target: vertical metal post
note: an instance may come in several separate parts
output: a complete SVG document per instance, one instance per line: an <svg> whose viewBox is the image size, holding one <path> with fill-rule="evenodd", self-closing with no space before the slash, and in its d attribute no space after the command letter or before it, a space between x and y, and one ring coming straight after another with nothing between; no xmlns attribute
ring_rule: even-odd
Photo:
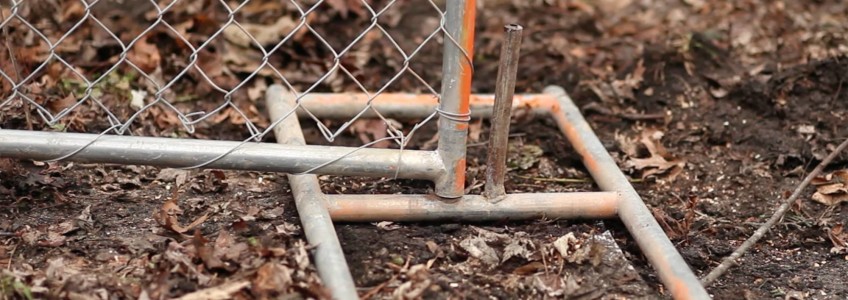
<svg viewBox="0 0 848 300"><path fill-rule="evenodd" d="M508 150L508 139L511 116L511 112L516 79L520 48L523 28L519 25L512 24L504 26L505 38L501 50L497 76L493 110L491 120L491 126L487 156L487 167L485 188L483 195L491 201L496 202L501 200L505 194L504 183L506 171L506 158Z"/></svg>
<svg viewBox="0 0 848 300"><path fill-rule="evenodd" d="M472 63L476 7L476 0L447 0L446 4L444 45L441 100L438 110L440 116L438 124L439 130L438 153L444 164L446 171L445 176L436 180L435 185L435 192L437 196L444 198L458 198L463 196L464 192L466 164L466 141L470 116L469 102L473 69Z"/></svg>
<svg viewBox="0 0 848 300"><path fill-rule="evenodd" d="M321 278L330 290L334 299L343 300L359 298L358 294L330 216L325 204L327 196L322 193L317 176L313 174L301 175L292 175L287 175L293 194L298 213L307 239L315 248L314 252L315 266ZM270 118L274 120L284 117L294 106L295 96L279 85L274 85L268 88L266 98ZM293 114L273 129L278 143L296 145L306 145L297 116Z"/></svg>

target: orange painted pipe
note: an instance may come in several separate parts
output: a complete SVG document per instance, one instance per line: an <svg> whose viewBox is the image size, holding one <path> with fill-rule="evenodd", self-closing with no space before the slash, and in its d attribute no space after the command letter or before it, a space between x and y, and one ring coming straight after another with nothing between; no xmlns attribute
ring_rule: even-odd
<svg viewBox="0 0 848 300"><path fill-rule="evenodd" d="M618 212L619 192L573 192L571 193L542 193L508 194L500 202L494 203L480 195L467 195L453 202L447 202L435 195L326 195L327 208L333 220L339 222L366 222L389 221L401 222L420 221L466 221L471 222L540 219L595 219L614 218Z"/></svg>
<svg viewBox="0 0 848 300"><path fill-rule="evenodd" d="M559 87L548 87L544 92L557 97L561 111L552 114L562 132L573 146L597 185L603 190L621 192L619 217L628 230L675 299L710 299L710 296L669 239L639 195L622 172L585 119L578 108L563 89Z"/></svg>
<svg viewBox="0 0 848 300"><path fill-rule="evenodd" d="M365 109L364 117L376 117L375 109L388 118L403 119L414 119L421 120L435 113L438 106L438 98L432 95L397 93L387 93L371 96L361 93L353 93L351 94L310 94L303 96L300 102L303 108L298 111L299 116L305 116L307 110L319 118L347 119ZM523 110L532 113L547 116L551 111L555 112L559 110L559 105L556 98L547 94L526 94L513 96L513 111ZM494 95L476 94L470 96L469 103L472 118L489 118L494 104ZM370 103L371 108L367 108Z"/></svg>

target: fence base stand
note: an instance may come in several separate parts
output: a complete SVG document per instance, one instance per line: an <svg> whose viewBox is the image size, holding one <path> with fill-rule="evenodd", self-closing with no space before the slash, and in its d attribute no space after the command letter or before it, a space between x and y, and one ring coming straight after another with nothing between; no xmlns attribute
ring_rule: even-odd
<svg viewBox="0 0 848 300"><path fill-rule="evenodd" d="M328 197L328 208L335 221L442 221L446 220L473 221L551 217L556 214L561 218L607 218L615 211L675 299L710 299L709 295L664 232L651 213L583 117L578 108L562 88L553 86L546 88L542 95L516 95L511 108L535 115L551 117L576 150L595 181L602 190L615 193L617 200L611 200L609 195L569 193L559 194L514 194L505 196L504 200L497 203L491 203L481 196L466 196L454 203L441 202L435 196L415 195L333 195ZM398 115L386 115L401 118L423 118L437 107L438 103L433 99L405 94L387 94L369 102L378 110L397 111ZM317 115L322 111L332 114L338 110L347 110L351 102L341 103L334 97L312 96L302 103ZM494 100L491 95L472 95L470 99L471 115L475 117L488 117L491 113ZM368 100L364 97L355 95L346 98L354 102Z"/></svg>
<svg viewBox="0 0 848 300"><path fill-rule="evenodd" d="M512 108L515 113L551 117L574 147L598 186L607 192L546 194L508 194L501 202L493 203L482 196L466 195L451 201L429 195L323 195L314 187L311 192L313 199L324 199L325 210L309 205L313 210L329 216L333 221L474 221L540 218L609 218L618 215L675 299L710 299L706 291L592 130L576 106L561 87L548 87L543 94L517 95L513 98ZM203 166L210 168L287 172L302 172L317 163L336 158L350 149L315 146L302 146L137 137L85 134L67 134L0 129L0 157L40 160L60 158L72 161L153 165L163 167L183 167L222 154L220 159ZM435 151L406 150L401 157L393 149L363 149L315 171L323 174L389 176L396 175L400 178L436 180L446 171ZM384 116L398 119L425 118L433 113L439 104L436 98L406 94L383 94L369 101L374 109L384 112ZM370 100L367 95L308 94L300 103L317 117L331 117L358 107ZM491 113L494 100L491 95L471 95L470 102L471 117L488 117ZM325 224L323 228L329 233L333 229ZM307 200L303 204L323 201Z"/></svg>

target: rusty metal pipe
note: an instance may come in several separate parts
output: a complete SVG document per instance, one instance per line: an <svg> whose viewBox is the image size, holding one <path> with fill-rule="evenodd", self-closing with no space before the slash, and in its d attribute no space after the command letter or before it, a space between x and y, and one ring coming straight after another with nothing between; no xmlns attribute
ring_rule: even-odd
<svg viewBox="0 0 848 300"><path fill-rule="evenodd" d="M292 190L296 207L308 242L315 246L314 255L316 268L321 278L330 290L334 299L358 299L359 297L331 218L325 206L325 198L321 190L317 176L313 174L299 175L292 175L287 175ZM274 85L267 90L266 101L271 119L277 119L282 117L294 107L294 96L279 85ZM274 133L279 144L305 145L305 141L297 118L287 118L274 128Z"/></svg>
<svg viewBox="0 0 848 300"><path fill-rule="evenodd" d="M571 193L543 193L509 194L497 203L493 203L483 196L467 195L454 202L446 202L433 195L327 195L327 208L334 221L357 222L396 221L394 222L434 221L470 222L539 219L585 219L612 218L616 216L619 196L617 192L575 192Z"/></svg>
<svg viewBox="0 0 848 300"><path fill-rule="evenodd" d="M653 216L638 194L607 151L584 118L578 108L562 88L554 86L546 88L544 92L559 98L560 112L552 112L552 116L556 121L562 131L581 157L583 162L595 181L602 190L620 192L622 197L619 204L619 216L643 252L675 299L710 299L709 295L689 267Z"/></svg>
<svg viewBox="0 0 848 300"><path fill-rule="evenodd" d="M508 150L509 130L511 118L512 104L515 86L523 28L519 25L512 24L504 26L505 36L500 55L499 67L496 80L495 101L492 112L491 125L487 155L486 181L483 194L492 201L500 201L505 194L504 183L506 172L506 158Z"/></svg>

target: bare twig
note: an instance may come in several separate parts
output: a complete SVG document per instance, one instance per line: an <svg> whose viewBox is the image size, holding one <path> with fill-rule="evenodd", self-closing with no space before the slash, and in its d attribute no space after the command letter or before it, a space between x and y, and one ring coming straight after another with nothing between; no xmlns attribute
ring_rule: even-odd
<svg viewBox="0 0 848 300"><path fill-rule="evenodd" d="M9 255L9 260L7 266L7 270L11 270L11 267L13 263L14 257L15 254L19 244L15 244Z"/></svg>
<svg viewBox="0 0 848 300"><path fill-rule="evenodd" d="M794 191L792 195L783 202L769 219L763 224L741 245L730 255L723 260L722 263L701 279L701 283L705 286L708 286L719 277L723 275L730 267L734 265L736 259L737 259L746 253L748 249L761 239L769 229L775 225L784 215L788 210L792 203L800 196L803 191L818 174L848 146L848 139L846 139L816 167L813 171L809 173Z"/></svg>

